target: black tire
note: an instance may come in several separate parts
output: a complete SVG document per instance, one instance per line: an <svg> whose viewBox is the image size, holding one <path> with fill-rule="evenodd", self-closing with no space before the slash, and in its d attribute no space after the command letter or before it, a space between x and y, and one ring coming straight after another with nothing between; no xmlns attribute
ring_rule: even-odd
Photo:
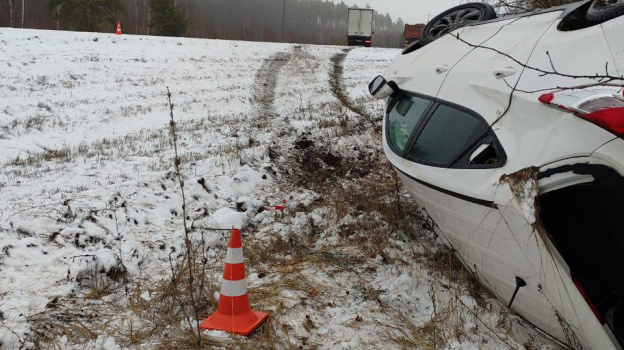
<svg viewBox="0 0 624 350"><path fill-rule="evenodd" d="M596 23L601 23L620 16L624 14L624 0L594 0L594 1L588 10L586 14L586 19L591 22Z"/></svg>
<svg viewBox="0 0 624 350"><path fill-rule="evenodd" d="M484 3L469 3L454 7L440 14L432 19L424 28L420 37L420 45L423 46L456 29L472 23L490 20L497 18L497 14L492 6Z"/></svg>

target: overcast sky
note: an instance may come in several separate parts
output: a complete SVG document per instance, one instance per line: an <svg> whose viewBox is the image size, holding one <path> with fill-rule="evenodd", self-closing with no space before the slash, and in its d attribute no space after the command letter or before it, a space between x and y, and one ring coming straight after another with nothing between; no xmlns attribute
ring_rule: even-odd
<svg viewBox="0 0 624 350"><path fill-rule="evenodd" d="M363 8L368 3L376 11L383 14L388 13L395 21L399 16L407 23L411 24L420 23L426 23L430 12L432 18L441 12L451 7L459 4L461 0L343 0L348 6L356 5ZM337 3L342 0L333 0Z"/></svg>

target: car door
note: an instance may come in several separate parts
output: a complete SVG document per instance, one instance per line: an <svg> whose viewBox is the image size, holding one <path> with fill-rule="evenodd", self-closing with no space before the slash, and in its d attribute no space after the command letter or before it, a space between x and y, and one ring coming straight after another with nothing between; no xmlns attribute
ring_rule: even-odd
<svg viewBox="0 0 624 350"><path fill-rule="evenodd" d="M496 214L495 196L497 180L505 173L502 169L507 160L507 156L496 135L481 116L475 112L457 105L439 101L426 96L405 92L394 98L388 107L388 112L384 128L384 147L387 156L395 167L409 191L434 220L446 239L455 249L461 250L474 235L483 236L483 231L488 231L495 227L500 216Z"/></svg>

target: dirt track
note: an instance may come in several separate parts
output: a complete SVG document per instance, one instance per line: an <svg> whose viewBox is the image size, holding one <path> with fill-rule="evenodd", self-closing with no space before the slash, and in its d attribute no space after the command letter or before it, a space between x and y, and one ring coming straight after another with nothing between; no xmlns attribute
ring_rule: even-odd
<svg viewBox="0 0 624 350"><path fill-rule="evenodd" d="M332 89L332 92L337 99L346 107L360 116L369 119L375 119L369 115L359 106L351 101L347 96L347 94L344 88L343 79L343 63L351 49L344 49L342 53L338 53L333 56L331 60L333 64L333 70L329 82Z"/></svg>
<svg viewBox="0 0 624 350"><path fill-rule="evenodd" d="M278 52L266 60L256 74L253 90L255 112L259 122L259 126L263 127L267 125L269 119L276 117L276 113L274 109L275 90L277 85L278 78L283 67L290 61L292 54L288 52Z"/></svg>

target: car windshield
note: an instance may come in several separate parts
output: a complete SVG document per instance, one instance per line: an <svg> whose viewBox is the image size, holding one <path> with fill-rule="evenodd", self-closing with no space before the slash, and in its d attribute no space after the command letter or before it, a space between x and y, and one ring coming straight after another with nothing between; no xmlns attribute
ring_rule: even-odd
<svg viewBox="0 0 624 350"><path fill-rule="evenodd" d="M401 95L394 103L388 114L388 137L389 143L401 152L405 150L408 140L414 129L427 110L431 102L426 99L408 95Z"/></svg>

